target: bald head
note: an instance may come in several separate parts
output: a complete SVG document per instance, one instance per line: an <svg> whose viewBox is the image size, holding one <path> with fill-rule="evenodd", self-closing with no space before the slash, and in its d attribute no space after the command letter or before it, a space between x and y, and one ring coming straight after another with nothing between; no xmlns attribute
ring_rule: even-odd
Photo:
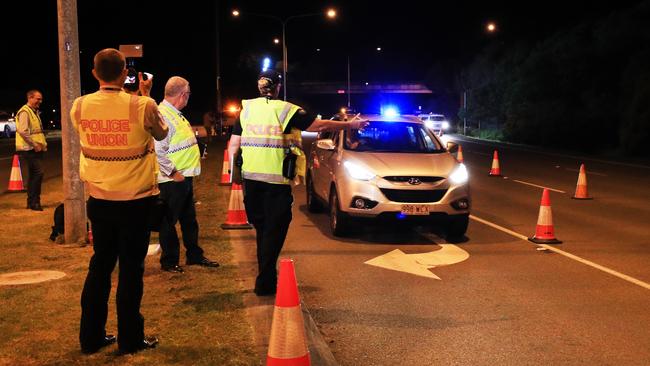
<svg viewBox="0 0 650 366"><path fill-rule="evenodd" d="M189 82L185 79L179 76L172 76L167 82L165 86L165 92L164 90L165 97L177 97L187 90L188 85L189 87Z"/></svg>
<svg viewBox="0 0 650 366"><path fill-rule="evenodd" d="M116 49L110 48L106 48L97 53L94 58L94 74L100 81L107 82L118 82L123 75L122 75L125 69L126 62L125 57L121 52Z"/></svg>

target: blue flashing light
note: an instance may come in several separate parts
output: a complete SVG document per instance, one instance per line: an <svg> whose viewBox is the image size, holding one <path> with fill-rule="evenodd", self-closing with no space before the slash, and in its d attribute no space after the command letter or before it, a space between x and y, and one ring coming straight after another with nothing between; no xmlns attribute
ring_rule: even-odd
<svg viewBox="0 0 650 366"><path fill-rule="evenodd" d="M399 115L399 110L394 106L385 106L387 107L383 107L381 111L381 114L387 117L395 117Z"/></svg>
<svg viewBox="0 0 650 366"><path fill-rule="evenodd" d="M263 61L262 70L263 72L268 70L270 66L271 62L270 58L266 57Z"/></svg>
<svg viewBox="0 0 650 366"><path fill-rule="evenodd" d="M401 213L397 213L396 217L398 220L402 220L406 218L406 215L400 212Z"/></svg>

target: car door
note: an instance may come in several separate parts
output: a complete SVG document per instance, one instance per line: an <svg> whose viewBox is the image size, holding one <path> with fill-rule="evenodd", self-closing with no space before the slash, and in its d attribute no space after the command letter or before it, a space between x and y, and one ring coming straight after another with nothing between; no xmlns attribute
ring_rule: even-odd
<svg viewBox="0 0 650 366"><path fill-rule="evenodd" d="M314 182L314 190L318 196L325 200L329 199L329 187L332 180L333 173L332 169L336 166L331 163L337 154L339 137L340 132L336 132L329 132L322 135L322 139L331 139L337 147L333 150L328 150L316 147L316 154L314 162L313 160L314 170L314 174L313 178Z"/></svg>

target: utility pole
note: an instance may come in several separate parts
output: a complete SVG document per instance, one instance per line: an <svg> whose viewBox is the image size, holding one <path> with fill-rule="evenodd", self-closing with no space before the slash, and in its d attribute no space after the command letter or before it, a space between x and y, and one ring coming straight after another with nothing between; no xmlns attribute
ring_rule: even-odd
<svg viewBox="0 0 650 366"><path fill-rule="evenodd" d="M351 94L350 96L351 91L350 72L350 58L348 54L347 59L347 106L348 110L350 109L351 103Z"/></svg>
<svg viewBox="0 0 650 366"><path fill-rule="evenodd" d="M87 234L86 224L85 197L84 188L81 182L79 174L80 142L77 135L72 126L69 114L74 99L80 96L80 72L77 12L77 0L57 0L58 30L60 86L61 104L62 156L63 194L64 192L65 242L71 244L84 242Z"/></svg>
<svg viewBox="0 0 650 366"><path fill-rule="evenodd" d="M216 38L216 95L216 107L215 116L218 120L219 126L219 135L220 137L222 132L223 126L223 116L222 97L220 69L220 45L219 12L219 3L217 0L216 5L215 16Z"/></svg>

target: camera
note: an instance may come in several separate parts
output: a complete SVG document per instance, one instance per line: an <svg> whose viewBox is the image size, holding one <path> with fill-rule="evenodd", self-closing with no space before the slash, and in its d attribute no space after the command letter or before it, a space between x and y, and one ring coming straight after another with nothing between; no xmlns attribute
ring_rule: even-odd
<svg viewBox="0 0 650 366"><path fill-rule="evenodd" d="M138 73L134 68L129 68L129 69L126 80L125 79L125 84L139 84ZM145 72L142 72L142 76L143 80L148 80L153 78L153 74Z"/></svg>

